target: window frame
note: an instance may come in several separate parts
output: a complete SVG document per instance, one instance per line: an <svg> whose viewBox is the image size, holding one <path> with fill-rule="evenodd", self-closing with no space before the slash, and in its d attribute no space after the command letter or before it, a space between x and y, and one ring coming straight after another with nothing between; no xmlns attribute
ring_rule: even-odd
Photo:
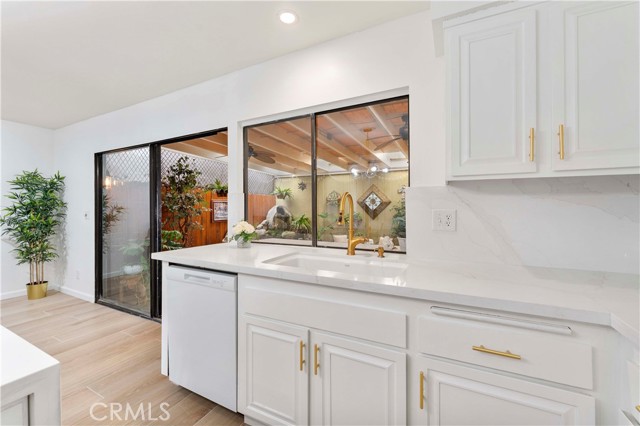
<svg viewBox="0 0 640 426"><path fill-rule="evenodd" d="M242 130L243 140L243 183L244 205L243 213L245 218L249 218L248 196L249 198L248 187L249 155L248 131L253 128L273 124L304 118L309 118L311 123L311 194L312 204L311 208L312 222L312 237L310 246L306 245L302 246L318 248L317 233L318 226L317 213L318 209L317 190L318 185L317 178L317 116L389 102L400 100L406 100L407 104L407 125L410 133L411 126L410 121L410 98L408 94L395 96L354 104L324 110L314 111L304 114L281 118L274 120L243 126ZM411 174L410 173L411 163L410 158L411 156L410 135L408 141L407 166L407 187L410 187ZM302 245L283 242L261 242L258 244L267 244L283 246L294 246L299 247ZM320 248L339 249L343 250L343 247L331 247L323 246ZM400 251L394 253L406 254L406 251ZM356 250L364 250L357 247Z"/></svg>

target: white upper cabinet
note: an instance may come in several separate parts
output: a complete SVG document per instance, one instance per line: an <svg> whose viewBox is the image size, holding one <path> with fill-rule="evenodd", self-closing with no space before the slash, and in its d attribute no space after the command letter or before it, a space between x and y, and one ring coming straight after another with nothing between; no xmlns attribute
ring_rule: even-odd
<svg viewBox="0 0 640 426"><path fill-rule="evenodd" d="M639 100L639 63L638 2L591 2L548 2L533 5L517 2L495 7L445 22L445 52L447 59L447 138L449 157L448 180L639 173L640 169Z"/></svg>
<svg viewBox="0 0 640 426"><path fill-rule="evenodd" d="M552 170L567 170L636 167L640 166L638 90L639 63L638 2L593 2L583 3L559 2L552 16L553 48L553 124L556 128L556 149L552 150ZM562 124L564 135L559 131Z"/></svg>
<svg viewBox="0 0 640 426"><path fill-rule="evenodd" d="M447 33L448 49L448 66L450 78L450 141L452 160L451 172L453 176L478 175L498 173L530 173L536 170L535 157L530 156L530 130L536 127L536 11L528 9L472 22L454 28Z"/></svg>

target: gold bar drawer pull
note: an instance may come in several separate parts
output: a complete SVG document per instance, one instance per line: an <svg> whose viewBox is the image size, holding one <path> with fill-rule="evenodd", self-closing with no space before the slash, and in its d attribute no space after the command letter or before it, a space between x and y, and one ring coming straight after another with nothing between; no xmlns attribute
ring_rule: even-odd
<svg viewBox="0 0 640 426"><path fill-rule="evenodd" d="M520 360L522 356L515 354L514 354L507 350L508 351L499 351L486 348L482 345L478 346L472 346L473 350L485 353L516 359Z"/></svg>
<svg viewBox="0 0 640 426"><path fill-rule="evenodd" d="M304 351L305 345L303 341L301 340L299 344L299 367L300 371L303 371L303 367L305 363L304 356Z"/></svg>
<svg viewBox="0 0 640 426"><path fill-rule="evenodd" d="M635 409L639 412L640 412L640 405L636 405Z"/></svg>

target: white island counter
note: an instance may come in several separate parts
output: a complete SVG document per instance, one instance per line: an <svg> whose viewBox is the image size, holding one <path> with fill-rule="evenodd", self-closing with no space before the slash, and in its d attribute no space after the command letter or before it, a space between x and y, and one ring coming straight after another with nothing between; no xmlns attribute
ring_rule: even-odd
<svg viewBox="0 0 640 426"><path fill-rule="evenodd" d="M0 398L2 405L2 410L0 414L0 425L61 425L60 365L58 361L9 330L0 326L1 359L0 370Z"/></svg>

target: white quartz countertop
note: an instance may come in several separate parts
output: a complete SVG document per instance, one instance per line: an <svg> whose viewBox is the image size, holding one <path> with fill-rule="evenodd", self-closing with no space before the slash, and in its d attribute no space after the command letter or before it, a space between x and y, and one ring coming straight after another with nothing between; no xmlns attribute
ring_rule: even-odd
<svg viewBox="0 0 640 426"><path fill-rule="evenodd" d="M211 245L152 254L153 259L184 265L229 272L262 276L389 295L512 312L610 326L638 346L640 325L640 279L639 275L518 266L453 262L421 261L405 255L390 253L382 260L369 252L360 252L349 258L343 250L252 243L252 248L236 248L234 243ZM327 269L319 271L264 263L270 259L298 253L319 256L344 256L345 263L352 259L369 260L382 264L407 263L408 267L398 276L393 278L336 273Z"/></svg>
<svg viewBox="0 0 640 426"><path fill-rule="evenodd" d="M4 388L7 385L23 380L27 380L35 374L59 364L57 360L9 330L4 327L0 326L0 347L1 351L0 372L0 386Z"/></svg>

